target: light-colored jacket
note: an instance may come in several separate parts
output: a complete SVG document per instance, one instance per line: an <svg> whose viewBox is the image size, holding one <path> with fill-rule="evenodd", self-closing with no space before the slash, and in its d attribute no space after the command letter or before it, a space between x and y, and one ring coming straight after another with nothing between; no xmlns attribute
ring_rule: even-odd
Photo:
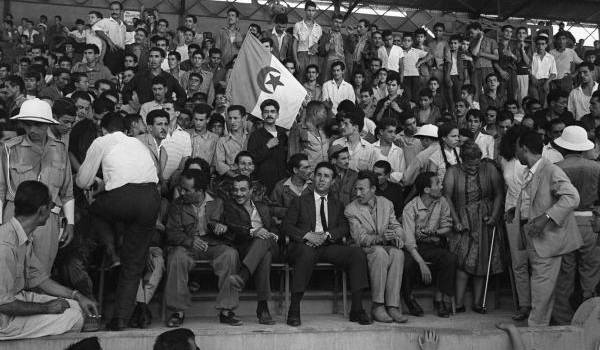
<svg viewBox="0 0 600 350"><path fill-rule="evenodd" d="M578 207L580 199L578 192L562 169L543 158L531 181L531 202L529 218L532 219L548 213L552 220L545 226L542 237L531 237L532 244L538 255L543 258L558 256L571 252L579 248L583 243L573 212ZM520 209L522 197L519 196L515 219L520 220ZM526 246L526 232L522 232L521 237L521 246Z"/></svg>
<svg viewBox="0 0 600 350"><path fill-rule="evenodd" d="M360 204L357 199L346 206L344 213L349 223L350 233L355 243L362 247L368 247L376 244L378 237L383 238L386 230L393 230L405 243L406 239L401 224L397 221L393 203L384 197L376 196L376 211L375 220L371 214L369 206Z"/></svg>

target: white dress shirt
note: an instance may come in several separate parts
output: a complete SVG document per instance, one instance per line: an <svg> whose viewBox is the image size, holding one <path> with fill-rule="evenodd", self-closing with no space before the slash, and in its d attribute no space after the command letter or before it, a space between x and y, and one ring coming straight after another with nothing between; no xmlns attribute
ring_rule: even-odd
<svg viewBox="0 0 600 350"><path fill-rule="evenodd" d="M580 120L583 116L590 113L590 105L591 95L589 96L584 93L582 87L578 86L570 92L568 99L568 109L574 116L576 120ZM595 82L592 89L592 95L598 89L599 83Z"/></svg>
<svg viewBox="0 0 600 350"><path fill-rule="evenodd" d="M505 206L506 210L516 207L518 198L523 187L524 179L527 167L520 162L516 157L508 161L501 157L500 162L502 168L504 181L507 187L505 202Z"/></svg>
<svg viewBox="0 0 600 350"><path fill-rule="evenodd" d="M387 156L384 156L381 152L380 140L379 140L372 145L377 151L377 156L376 160L384 160L390 163L392 171L390 175L390 180L395 183L400 183L403 177L406 167L403 149L393 143L391 147Z"/></svg>
<svg viewBox="0 0 600 350"><path fill-rule="evenodd" d="M324 230L322 224L320 212L321 204L321 198L322 196L315 191L314 194L315 206L316 212L316 219L315 228L314 232L324 232ZM327 222L328 225L329 223L328 208L328 195L325 195L324 206L325 215Z"/></svg>
<svg viewBox="0 0 600 350"><path fill-rule="evenodd" d="M93 25L92 30L97 31L101 31L105 33L108 37L118 48L123 49L125 48L126 36L126 27L123 21L118 22L111 17L107 17L100 20Z"/></svg>
<svg viewBox="0 0 600 350"><path fill-rule="evenodd" d="M543 57L534 52L532 60L531 73L534 78L539 79L548 79L551 74L557 74L556 62L555 61L554 56L546 52Z"/></svg>
<svg viewBox="0 0 600 350"><path fill-rule="evenodd" d="M322 27L318 23L314 22L313 23L312 29L308 27L304 21L300 21L295 24L293 30L293 35L294 39L298 41L297 52L308 52L310 47L311 47L318 42L322 35Z"/></svg>
<svg viewBox="0 0 600 350"><path fill-rule="evenodd" d="M476 136L475 143L478 145L482 152L482 159L485 158L494 159L495 147L494 148L495 142L494 138L490 135L485 134L479 131L477 138Z"/></svg>
<svg viewBox="0 0 600 350"><path fill-rule="evenodd" d="M343 147L347 147L350 155L349 168L356 171L365 170L372 170L373 165L377 159L377 154L378 152L373 145L362 138L360 138L360 142L353 148L349 141L344 137L334 141L332 145L340 145Z"/></svg>
<svg viewBox="0 0 600 350"><path fill-rule="evenodd" d="M339 86L334 80L329 80L323 84L322 89L322 100L326 102L329 98L332 103L332 111L335 115L337 112L337 108L340 103L345 100L349 100L354 103L356 100L354 89L351 84L343 80L342 81Z"/></svg>
<svg viewBox="0 0 600 350"><path fill-rule="evenodd" d="M77 185L81 188L89 188L93 183L99 168L102 166L102 172L106 190L109 191L131 183L158 183L157 169L149 149L140 141L135 138L127 136L121 132L113 132L94 140L87 152L86 157L79 170L76 180Z"/></svg>
<svg viewBox="0 0 600 350"><path fill-rule="evenodd" d="M399 73L399 62L404 56L404 51L400 46L393 45L388 55L387 47L383 46L378 49L378 56L382 61L382 67L388 70L391 70Z"/></svg>
<svg viewBox="0 0 600 350"><path fill-rule="evenodd" d="M191 157L192 150L192 146L190 134L178 126L171 134L167 133L167 137L162 141L161 145L166 151L168 156L166 164L163 170L163 177L168 180L179 166L183 158Z"/></svg>
<svg viewBox="0 0 600 350"><path fill-rule="evenodd" d="M530 185L533 178L540 165L541 158L530 168L525 168L523 175L523 182L521 194L520 212L521 216L520 215L521 220L529 219L531 206L531 187Z"/></svg>

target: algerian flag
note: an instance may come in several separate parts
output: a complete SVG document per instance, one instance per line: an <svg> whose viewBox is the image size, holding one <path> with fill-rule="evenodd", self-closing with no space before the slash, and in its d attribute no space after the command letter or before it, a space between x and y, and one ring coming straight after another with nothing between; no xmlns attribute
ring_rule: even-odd
<svg viewBox="0 0 600 350"><path fill-rule="evenodd" d="M245 38L235 63L227 87L227 95L232 104L243 105L252 115L262 118L262 114L260 110L260 104L267 99L275 99L280 105L279 117L276 124L283 128L290 129L307 94L306 90L275 56L266 49L257 38L250 34Z"/></svg>

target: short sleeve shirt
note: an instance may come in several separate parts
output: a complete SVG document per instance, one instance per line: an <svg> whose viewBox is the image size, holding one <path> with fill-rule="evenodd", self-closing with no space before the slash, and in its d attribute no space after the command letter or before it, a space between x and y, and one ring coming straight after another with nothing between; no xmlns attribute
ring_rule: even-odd
<svg viewBox="0 0 600 350"><path fill-rule="evenodd" d="M480 53L493 54L493 52L498 50L498 45L496 41L485 36L482 40L480 47ZM476 68L493 68L492 61L484 57L478 56L475 61L474 66ZM476 43L472 41L471 45L475 45Z"/></svg>

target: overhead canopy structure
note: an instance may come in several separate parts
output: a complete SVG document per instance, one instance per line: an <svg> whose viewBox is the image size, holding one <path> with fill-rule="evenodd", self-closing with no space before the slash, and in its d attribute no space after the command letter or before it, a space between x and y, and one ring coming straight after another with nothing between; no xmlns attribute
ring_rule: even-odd
<svg viewBox="0 0 600 350"><path fill-rule="evenodd" d="M487 15L496 15L502 20L512 17L531 19L542 19L571 21L581 23L595 23L600 22L600 0L416 0L378 0L377 3L402 7L418 9L435 10L453 12L464 12L476 15L482 14Z"/></svg>

